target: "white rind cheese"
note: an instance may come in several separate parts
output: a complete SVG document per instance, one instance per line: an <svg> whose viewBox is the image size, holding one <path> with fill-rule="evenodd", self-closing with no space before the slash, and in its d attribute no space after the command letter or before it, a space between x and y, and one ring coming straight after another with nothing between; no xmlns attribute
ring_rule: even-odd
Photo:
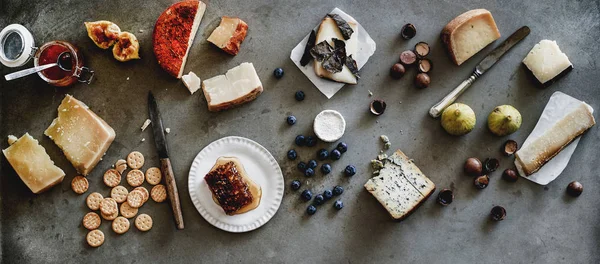
<svg viewBox="0 0 600 264"><path fill-rule="evenodd" d="M263 90L262 84L252 63L245 62L231 69L224 75L219 75L203 81L202 86L203 91L208 104L209 111L218 111L227 109L255 99Z"/></svg>
<svg viewBox="0 0 600 264"><path fill-rule="evenodd" d="M569 60L565 53L562 52L556 42L557 41L543 40L535 45L522 62L531 72L540 83L541 84L547 87L557 79L573 68L572 64Z"/></svg>

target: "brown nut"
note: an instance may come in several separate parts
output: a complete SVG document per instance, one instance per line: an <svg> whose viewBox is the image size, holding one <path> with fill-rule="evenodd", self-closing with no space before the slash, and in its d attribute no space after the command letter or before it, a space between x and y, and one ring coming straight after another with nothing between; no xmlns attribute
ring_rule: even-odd
<svg viewBox="0 0 600 264"><path fill-rule="evenodd" d="M416 30L415 26L412 24L408 23L403 26L401 30L401 34L402 38L407 39L405 40L411 39L415 36L417 31Z"/></svg>
<svg viewBox="0 0 600 264"><path fill-rule="evenodd" d="M427 59L422 59L418 61L418 71L422 73L429 73L432 69L433 65L431 61Z"/></svg>
<svg viewBox="0 0 600 264"><path fill-rule="evenodd" d="M477 189L482 189L486 188L489 184L489 177L486 175L481 175L483 176L479 176L474 180L474 184Z"/></svg>
<svg viewBox="0 0 600 264"><path fill-rule="evenodd" d="M514 154L517 150L518 149L518 145L516 141L512 140L507 140L504 144L503 148L502 149L502 153L506 156L510 156Z"/></svg>
<svg viewBox="0 0 600 264"><path fill-rule="evenodd" d="M415 84L417 87L418 88L423 89L428 87L430 83L430 76L425 73L420 73L416 75L415 80Z"/></svg>
<svg viewBox="0 0 600 264"><path fill-rule="evenodd" d="M454 196L452 190L448 189L443 189L438 193L438 197L437 199L438 203L445 206L451 204L453 200Z"/></svg>
<svg viewBox="0 0 600 264"><path fill-rule="evenodd" d="M481 162L478 158L468 158L465 162L464 167L464 171L467 175L472 176L478 176L482 175L483 170L483 166Z"/></svg>
<svg viewBox="0 0 600 264"><path fill-rule="evenodd" d="M570 196L575 197L576 197L580 196L583 190L583 186L580 182L576 181L570 182L567 188L567 192Z"/></svg>
<svg viewBox="0 0 600 264"><path fill-rule="evenodd" d="M404 75L405 71L405 69L403 65L399 63L395 63L390 70L390 76L395 79L399 79Z"/></svg>
<svg viewBox="0 0 600 264"><path fill-rule="evenodd" d="M373 100L370 105L370 109L371 113L377 116L378 116L384 113L386 108L386 102L380 99L375 99L377 100Z"/></svg>
<svg viewBox="0 0 600 264"><path fill-rule="evenodd" d="M502 177L505 180L511 182L515 182L518 180L518 176L517 172L513 169L509 169L511 168L507 169L503 172Z"/></svg>
<svg viewBox="0 0 600 264"><path fill-rule="evenodd" d="M504 207L500 206L494 206L491 210L490 215L493 221L500 221L504 219L506 216L506 211Z"/></svg>
<svg viewBox="0 0 600 264"><path fill-rule="evenodd" d="M484 174L488 174L495 171L499 166L499 160L494 158L487 158L483 163L483 172Z"/></svg>
<svg viewBox="0 0 600 264"><path fill-rule="evenodd" d="M121 32L113 48L113 55L116 60L123 62L128 61L134 59L140 59L139 54L139 43L136 37L132 34L128 32Z"/></svg>
<svg viewBox="0 0 600 264"><path fill-rule="evenodd" d="M418 42L415 46L414 50L415 50L416 55L420 58L424 58L425 57L430 53L430 49L429 45L425 42Z"/></svg>
<svg viewBox="0 0 600 264"><path fill-rule="evenodd" d="M411 65L415 63L417 59L417 55L411 50L405 50L407 51L403 51L400 55L400 62L405 65Z"/></svg>

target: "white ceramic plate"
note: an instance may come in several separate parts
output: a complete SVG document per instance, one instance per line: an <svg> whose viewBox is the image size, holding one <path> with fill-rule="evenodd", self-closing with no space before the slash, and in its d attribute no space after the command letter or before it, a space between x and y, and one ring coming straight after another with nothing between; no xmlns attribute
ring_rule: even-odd
<svg viewBox="0 0 600 264"><path fill-rule="evenodd" d="M256 142L242 137L230 136L214 141L200 151L193 161L189 172L188 185L191 199L196 208L206 221L218 228L230 232L247 232L257 229L269 221L276 213L281 203L284 191L284 180L282 172L277 162L265 148ZM225 214L222 208L213 201L211 191L203 178L214 165L217 159L222 156L238 157L249 176L262 188L262 196L259 206L255 209L243 214L230 216Z"/></svg>

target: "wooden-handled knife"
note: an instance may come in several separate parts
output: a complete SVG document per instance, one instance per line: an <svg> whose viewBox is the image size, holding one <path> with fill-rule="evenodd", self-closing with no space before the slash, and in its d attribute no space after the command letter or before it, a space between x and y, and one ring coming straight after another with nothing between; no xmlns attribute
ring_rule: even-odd
<svg viewBox="0 0 600 264"><path fill-rule="evenodd" d="M177 187L174 174L172 168L171 162L169 158L165 132L158 106L152 92L149 92L148 97L148 102L149 116L151 121L156 148L160 159L162 175L167 187L168 196L173 212L176 225L178 229L184 229L184 224Z"/></svg>

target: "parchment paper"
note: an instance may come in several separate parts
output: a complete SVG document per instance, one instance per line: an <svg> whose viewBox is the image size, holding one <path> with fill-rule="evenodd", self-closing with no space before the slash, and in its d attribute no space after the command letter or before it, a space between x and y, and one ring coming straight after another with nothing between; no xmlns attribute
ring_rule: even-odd
<svg viewBox="0 0 600 264"><path fill-rule="evenodd" d="M300 62L307 42L310 35L310 31L306 36L292 51L290 55L290 58L296 65L309 79L325 96L329 99L343 87L346 83L340 83L319 77L314 73L313 62L311 62L305 66L301 66ZM376 49L376 45L374 41L363 27L354 18L337 8L329 13L331 13L340 15L344 20L356 22L358 27L358 49L357 54L352 57L356 60L359 70L365 65L368 60L374 53ZM320 23L314 28L317 32Z"/></svg>
<svg viewBox="0 0 600 264"><path fill-rule="evenodd" d="M555 92L550 98L535 127L523 144L521 148L525 147L543 134L546 130L550 128L561 119L572 111L581 104L585 103L561 92ZM543 166L535 173L526 177L519 163L515 160L515 164L519 173L522 177L541 185L546 185L558 177L566 167L579 142L580 136L574 140L552 159ZM593 112L593 108L586 104L587 107Z"/></svg>

